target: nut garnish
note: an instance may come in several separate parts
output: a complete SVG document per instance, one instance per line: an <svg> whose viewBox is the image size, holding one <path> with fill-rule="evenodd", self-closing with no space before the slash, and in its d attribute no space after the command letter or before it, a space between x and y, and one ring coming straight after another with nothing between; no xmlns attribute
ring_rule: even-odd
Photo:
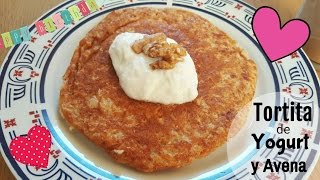
<svg viewBox="0 0 320 180"><path fill-rule="evenodd" d="M132 46L133 51L138 54L142 53L142 52L146 55L152 58L161 58L161 59L151 64L150 65L150 66L153 70L158 69L173 69L177 63L183 60L182 57L186 56L187 52L186 51L181 45L174 43L169 43L166 41L167 37L164 33L156 33L158 34L149 35L145 35L143 39L137 40Z"/></svg>
<svg viewBox="0 0 320 180"><path fill-rule="evenodd" d="M163 33L155 33L157 34L149 35L145 35L143 39L138 40L133 44L132 48L135 52L136 53L138 54L142 52L144 47L145 46L150 43L159 42L167 41L166 40L166 35Z"/></svg>

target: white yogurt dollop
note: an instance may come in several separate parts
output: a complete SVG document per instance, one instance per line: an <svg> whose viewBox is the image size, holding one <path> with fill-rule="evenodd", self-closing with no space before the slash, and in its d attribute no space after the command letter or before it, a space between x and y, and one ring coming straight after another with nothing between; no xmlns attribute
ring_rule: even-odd
<svg viewBox="0 0 320 180"><path fill-rule="evenodd" d="M198 81L195 66L192 59L189 54L184 57L182 62L178 62L173 69L160 69L152 70L149 64L150 64L158 60L157 58L151 58L143 54L144 53L136 54L131 47L135 41L143 38L145 34L135 33L130 33L126 32L118 35L110 46L109 51L112 60L113 66L119 79L121 87L128 96L134 99L144 101L165 104L180 104L192 101L198 96L197 85L198 87ZM176 43L174 40L167 38L167 42L172 43Z"/></svg>

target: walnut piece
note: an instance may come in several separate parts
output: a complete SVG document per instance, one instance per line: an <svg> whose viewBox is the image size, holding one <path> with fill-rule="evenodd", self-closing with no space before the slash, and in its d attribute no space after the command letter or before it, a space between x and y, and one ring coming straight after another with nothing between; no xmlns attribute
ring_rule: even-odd
<svg viewBox="0 0 320 180"><path fill-rule="evenodd" d="M135 53L139 54L143 52L146 55L152 58L159 58L161 59L151 64L150 65L150 66L153 70L158 69L173 69L177 63L183 60L181 57L186 56L187 52L186 51L183 47L178 44L172 43L168 43L166 40L167 36L163 33L156 33L158 34L148 35L144 36L144 38L135 42L132 47Z"/></svg>
<svg viewBox="0 0 320 180"><path fill-rule="evenodd" d="M159 42L166 41L166 35L163 33L155 33L157 34L149 35L144 36L144 38L136 41L133 45L132 48L135 52L135 53L140 54L143 50L143 49L147 44L155 42Z"/></svg>

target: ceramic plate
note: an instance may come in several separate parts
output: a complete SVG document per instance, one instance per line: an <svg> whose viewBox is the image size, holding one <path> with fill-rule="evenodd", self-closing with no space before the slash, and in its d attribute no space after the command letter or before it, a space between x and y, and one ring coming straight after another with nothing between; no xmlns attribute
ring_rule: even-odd
<svg viewBox="0 0 320 180"><path fill-rule="evenodd" d="M308 149L303 148L285 151L283 155L277 155L277 151L273 149L255 149L254 145L248 145L237 148L236 156L232 157L228 156L226 152L227 147L223 146L205 158L194 162L190 165L180 169L148 174L138 172L132 169L114 162L100 149L76 132L70 132L67 125L58 113L58 101L59 93L62 83L62 77L68 66L74 51L79 42L86 34L92 28L110 12L117 9L146 6L162 8L167 7L179 8L191 11L205 17L237 41L241 47L245 49L258 66L258 79L256 96L274 92L297 93L301 101L316 107L319 107L319 83L311 64L302 49L297 51L291 55L273 63L269 62L255 39L251 26L251 22L255 9L241 1L233 0L175 0L171 1L161 0L114 0L102 2L103 6L97 11L72 24L40 37L37 33L34 24L29 28L33 40L13 47L6 57L1 69L0 86L0 125L1 153L16 178L25 179L158 179L188 179L192 178L211 179L278 179L295 178L299 179L306 178L311 172L317 161L319 153L320 131L319 121L305 122L299 125L291 124L302 134L307 133L312 141ZM19 163L11 155L8 147L13 138L20 136L25 136L33 125L47 126L52 135L52 144L49 156L49 166L45 169L37 168ZM251 175L252 170L250 162L255 161L262 162L267 158L277 161L305 161L309 172L275 173L258 171L255 177ZM61 4L44 15L40 20L53 15L79 2L79 1L70 0ZM273 129L278 126L278 122L270 122L269 127ZM277 135L268 134L275 139Z"/></svg>

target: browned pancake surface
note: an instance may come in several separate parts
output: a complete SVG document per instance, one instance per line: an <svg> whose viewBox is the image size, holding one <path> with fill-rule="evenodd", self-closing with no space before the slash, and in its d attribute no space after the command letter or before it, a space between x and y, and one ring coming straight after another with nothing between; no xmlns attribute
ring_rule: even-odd
<svg viewBox="0 0 320 180"><path fill-rule="evenodd" d="M60 95L60 109L63 116L68 122L95 143L105 149L107 153L117 161L131 166L139 170L148 172L170 168L175 168L183 166L198 158L205 156L226 142L230 127L238 110L251 100L255 92L256 78L256 67L253 61L249 60L236 45L235 41L202 17L187 11L172 9L137 8L118 10L110 13L104 20L88 33L86 37L81 41L73 56L71 63L64 77L65 82ZM163 32L170 38L174 39L186 49L193 59L197 70L199 83L198 88L199 96L192 102L179 105L166 105L137 101L129 98L120 87L118 78L113 67L108 52L109 47L116 35L122 32L136 32L150 34Z"/></svg>

